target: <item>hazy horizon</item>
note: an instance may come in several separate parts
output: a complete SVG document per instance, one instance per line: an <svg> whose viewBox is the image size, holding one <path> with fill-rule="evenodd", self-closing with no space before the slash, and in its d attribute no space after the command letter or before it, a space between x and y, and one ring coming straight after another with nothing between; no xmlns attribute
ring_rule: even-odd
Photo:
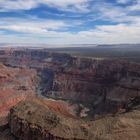
<svg viewBox="0 0 140 140"><path fill-rule="evenodd" d="M106 48L110 48L108 47L115 48L129 48L140 47L140 43L136 44L126 44L128 43L124 44L49 44L45 43L47 44L43 43L45 44L41 43L43 44L39 43L0 43L0 48L13 48L11 47L15 48L18 47L31 48L29 47L36 48L55 48L53 49L58 48L88 48L86 49L91 48L99 48L97 47L103 48L101 47Z"/></svg>

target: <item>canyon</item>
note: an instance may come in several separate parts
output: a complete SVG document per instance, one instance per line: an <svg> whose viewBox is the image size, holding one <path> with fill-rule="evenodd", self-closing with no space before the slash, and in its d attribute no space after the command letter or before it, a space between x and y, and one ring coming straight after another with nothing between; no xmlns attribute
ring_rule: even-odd
<svg viewBox="0 0 140 140"><path fill-rule="evenodd" d="M3 131L0 135L4 139L40 140L47 140L45 139L53 140L57 139L66 140L109 140L114 140L123 139L127 136L128 140L135 139L139 139L140 135L139 131L140 125L140 115L139 111L140 99L140 64L121 60L102 59L85 57L78 57L67 54L48 51L47 49L33 48L29 49L25 48L8 48L0 50L0 100L0 122L1 126L8 125L7 129ZM111 123L115 123L112 127Z"/></svg>

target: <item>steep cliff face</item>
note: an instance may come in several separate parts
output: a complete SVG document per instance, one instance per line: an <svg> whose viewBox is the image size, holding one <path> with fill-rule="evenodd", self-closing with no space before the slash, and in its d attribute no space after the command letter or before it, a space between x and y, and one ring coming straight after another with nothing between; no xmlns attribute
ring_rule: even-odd
<svg viewBox="0 0 140 140"><path fill-rule="evenodd" d="M53 53L49 52L45 49L24 49L20 48L22 49L15 49L3 50L1 51L0 49L0 61L4 63L9 66L16 67L28 67L37 68L41 68L45 67L49 65L51 66L50 62L51 63L53 63L55 65L67 63L71 60L71 56L66 54Z"/></svg>
<svg viewBox="0 0 140 140"><path fill-rule="evenodd" d="M128 111L132 107L140 101L135 101L135 98L139 99L140 95L140 88L139 90L140 82L140 71L139 73L140 66L139 64L131 63L123 61L115 60L102 60L87 58L74 57L70 55L66 54L48 52L46 49L12 49L14 50L2 51L0 55L2 59L4 55L6 60L4 62L6 65L14 67L24 67L36 69L40 78L40 83L38 87L38 93L50 98L57 99L69 102L78 106L77 110L77 114L81 114L84 110L88 110L87 116L93 117L96 115L102 115L110 113L115 113L119 112Z"/></svg>
<svg viewBox="0 0 140 140"><path fill-rule="evenodd" d="M24 100L31 97L32 98L35 94L34 89L36 76L36 72L33 70L26 69L22 69L16 68L17 69L7 67L1 64L0 65L0 125L5 125L7 122L7 118L10 108L18 103L19 101Z"/></svg>
<svg viewBox="0 0 140 140"><path fill-rule="evenodd" d="M55 99L60 99L69 100L73 102L81 103L89 108L92 113L89 115L101 114L121 112L123 108L124 109L123 111L129 110L136 102L131 104L130 102L134 100L135 100L136 97L139 101L140 93L140 72L139 74L140 65L138 64L129 63L121 61L101 60L103 61L94 60L89 60L88 59L85 66L83 60L77 60L76 65L73 63L72 67L67 67L63 69L63 71L56 72L54 75L53 85L52 86L52 90L48 92L48 90L45 94L46 96L51 97ZM139 104L140 101L137 102Z"/></svg>

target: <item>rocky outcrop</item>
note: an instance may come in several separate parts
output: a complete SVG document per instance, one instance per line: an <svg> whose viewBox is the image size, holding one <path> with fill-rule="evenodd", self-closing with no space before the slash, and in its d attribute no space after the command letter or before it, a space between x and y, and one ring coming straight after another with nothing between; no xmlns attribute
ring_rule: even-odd
<svg viewBox="0 0 140 140"><path fill-rule="evenodd" d="M10 111L10 122L9 122L11 130L11 133L19 139L26 140L47 140L45 139L54 140L58 140L56 139L65 140L83 140L87 139L88 135L84 129L81 125L79 121L75 120L65 117L63 117L55 112L51 110L46 106L44 104L44 106L36 102L32 102L26 101L28 102L22 102L20 103Z"/></svg>
<svg viewBox="0 0 140 140"><path fill-rule="evenodd" d="M60 115L55 112L51 110L46 106L41 104L36 100L36 101L31 101L21 102L11 109L10 114L10 120L9 124L11 129L11 133L18 139L27 140L47 140L45 139L54 140L107 140L124 140L122 139L131 140L139 140L140 134L139 132L140 128L140 111L139 107L135 108L135 110L131 111L131 112L120 115L116 115L115 117L107 116L104 118L94 121L85 121L74 119L72 119L68 117Z"/></svg>
<svg viewBox="0 0 140 140"><path fill-rule="evenodd" d="M10 129L3 129L5 130L0 130L0 139L3 140L17 140L15 138L10 131Z"/></svg>
<svg viewBox="0 0 140 140"><path fill-rule="evenodd" d="M7 122L7 117L9 113L10 108L15 105L20 101L24 100L27 98L31 98L35 96L35 86L36 72L33 70L26 69L12 68L7 67L1 64L0 65L0 125L5 125Z"/></svg>

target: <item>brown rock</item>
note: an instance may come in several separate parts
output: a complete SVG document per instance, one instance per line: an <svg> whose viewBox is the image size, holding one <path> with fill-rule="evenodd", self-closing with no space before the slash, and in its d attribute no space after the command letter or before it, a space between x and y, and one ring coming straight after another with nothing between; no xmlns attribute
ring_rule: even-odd
<svg viewBox="0 0 140 140"><path fill-rule="evenodd" d="M85 140L87 136L89 135L85 133L80 126L82 124L76 120L68 118L63 117L55 112L51 110L46 106L41 105L36 102L32 102L26 101L28 102L22 102L20 103L10 111L10 125L12 134L14 134L17 138L25 140L45 140L47 139L54 140L58 139L63 140Z"/></svg>
<svg viewBox="0 0 140 140"><path fill-rule="evenodd" d="M120 115L116 115L115 117L107 116L101 119L94 121L85 121L68 118L58 114L55 112L51 110L45 105L44 106L37 102L37 100L33 102L31 101L22 102L16 105L16 107L12 108L10 114L10 122L9 122L11 129L12 134L13 134L18 138L24 140L44 140L48 139L53 140L59 140L57 139L64 140L124 140L122 139L131 140L139 140L140 134L140 111L139 107L131 112Z"/></svg>

